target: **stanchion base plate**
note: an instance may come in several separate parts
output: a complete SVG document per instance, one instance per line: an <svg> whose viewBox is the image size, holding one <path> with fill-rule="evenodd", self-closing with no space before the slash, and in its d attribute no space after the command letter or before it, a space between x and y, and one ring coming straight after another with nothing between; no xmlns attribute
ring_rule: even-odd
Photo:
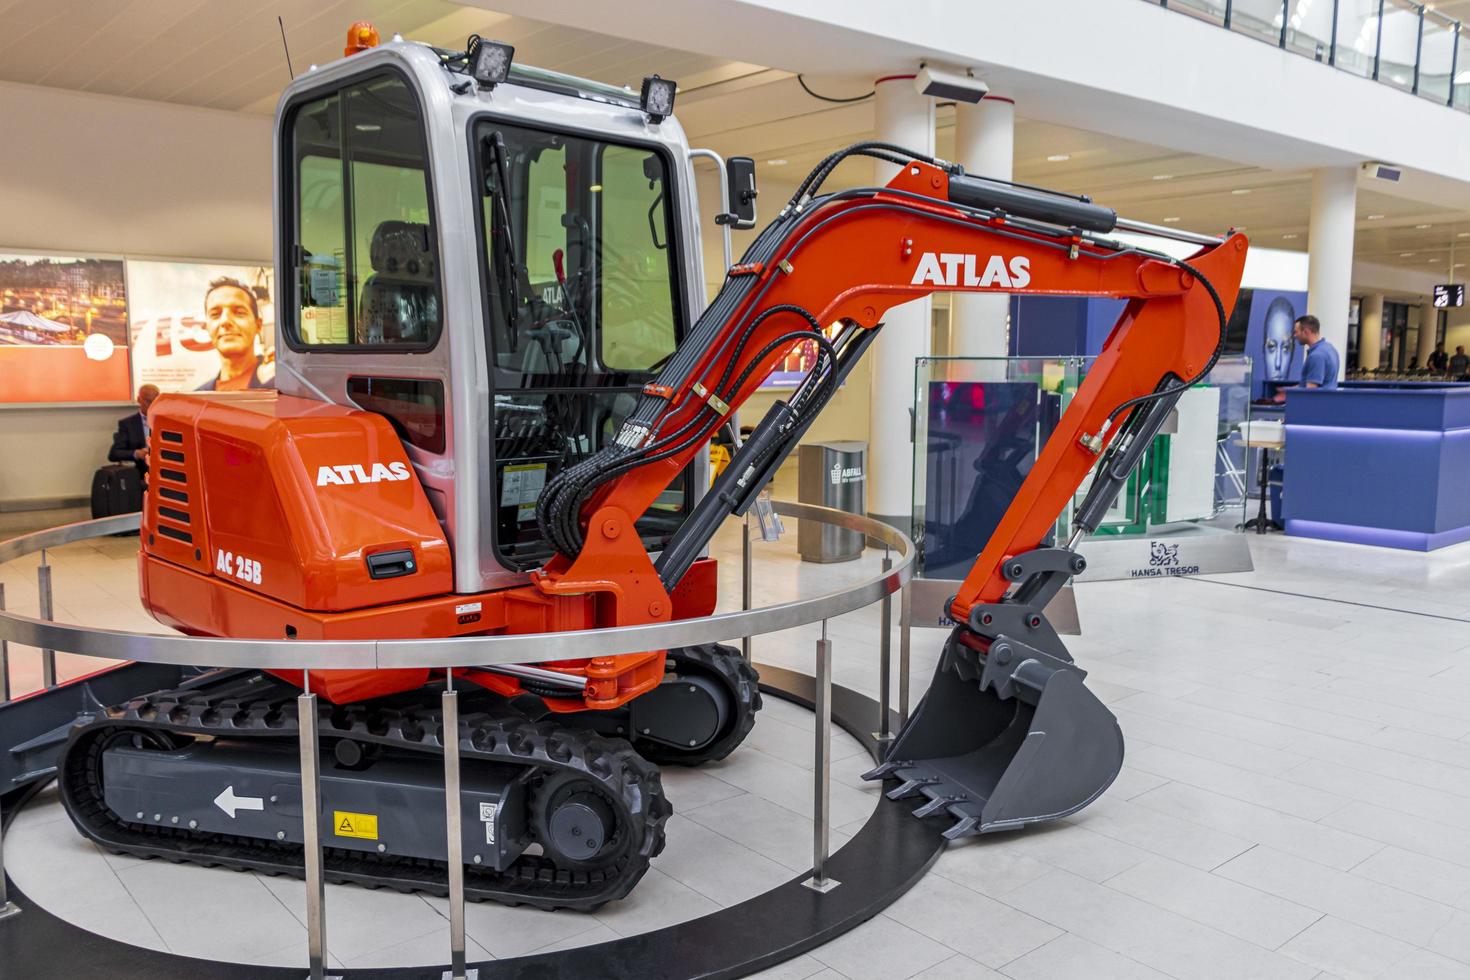
<svg viewBox="0 0 1470 980"><path fill-rule="evenodd" d="M0 920L8 919L21 913L21 908L12 902L7 902L2 906L0 906Z"/></svg>
<svg viewBox="0 0 1470 980"><path fill-rule="evenodd" d="M819 881L814 877L801 882L803 886L809 889L824 894L831 892L842 883L834 878L827 878Z"/></svg>
<svg viewBox="0 0 1470 980"><path fill-rule="evenodd" d="M465 980L478 980L479 976L479 970L472 968L466 971L465 976ZM452 970L447 970L442 973L441 980L454 980Z"/></svg>

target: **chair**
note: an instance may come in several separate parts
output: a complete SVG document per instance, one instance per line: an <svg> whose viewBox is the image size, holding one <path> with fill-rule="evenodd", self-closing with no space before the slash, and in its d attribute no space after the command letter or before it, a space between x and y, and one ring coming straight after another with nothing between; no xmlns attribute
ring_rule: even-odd
<svg viewBox="0 0 1470 980"><path fill-rule="evenodd" d="M440 314L436 269L430 242L430 227L423 223L390 220L379 223L374 232L369 257L374 274L363 285L357 313L356 342L362 344L412 344L428 342L439 322Z"/></svg>

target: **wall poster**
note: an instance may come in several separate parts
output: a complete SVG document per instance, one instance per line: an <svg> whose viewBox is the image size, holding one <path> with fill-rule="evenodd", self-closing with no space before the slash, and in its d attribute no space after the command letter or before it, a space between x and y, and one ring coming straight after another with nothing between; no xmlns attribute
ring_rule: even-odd
<svg viewBox="0 0 1470 980"><path fill-rule="evenodd" d="M219 391L275 387L273 269L267 264L194 263L129 259L127 263L133 391L144 384L155 384L162 392Z"/></svg>
<svg viewBox="0 0 1470 980"><path fill-rule="evenodd" d="M128 299L124 279L124 262L119 259L0 253L0 403L123 402L130 398L127 334Z"/></svg>

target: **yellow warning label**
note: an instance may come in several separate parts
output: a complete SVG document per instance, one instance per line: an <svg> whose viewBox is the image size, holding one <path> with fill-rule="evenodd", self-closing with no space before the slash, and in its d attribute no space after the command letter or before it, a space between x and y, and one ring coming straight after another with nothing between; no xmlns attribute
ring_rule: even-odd
<svg viewBox="0 0 1470 980"><path fill-rule="evenodd" d="M334 811L333 816L334 832L336 836L372 840L378 840L378 819L376 815L338 811Z"/></svg>

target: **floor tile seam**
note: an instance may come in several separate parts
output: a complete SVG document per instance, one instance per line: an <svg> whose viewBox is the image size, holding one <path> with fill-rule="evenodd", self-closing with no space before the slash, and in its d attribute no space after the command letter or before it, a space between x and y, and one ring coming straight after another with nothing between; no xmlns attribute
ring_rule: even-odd
<svg viewBox="0 0 1470 980"><path fill-rule="evenodd" d="M366 957L423 938L439 931L447 927L447 919L444 924L435 926L410 936L405 936L373 948L353 952L352 958L356 959ZM334 931L328 928L327 932L328 940L328 954L332 952L330 938ZM447 936L444 944L447 953L449 944Z"/></svg>
<svg viewBox="0 0 1470 980"><path fill-rule="evenodd" d="M1155 772L1135 762L1131 765L1140 771L1225 797L1235 801L1261 807L1278 814L1316 823L1352 804L1363 802L1311 787L1302 787L1318 793L1331 796L1341 802L1318 818L1307 817L1265 802L1243 797L1235 793L1222 791L1220 788L1191 781L1187 778ZM1274 779L1285 782L1278 777L1268 777L1235 767L1228 766L1237 772L1249 776ZM1173 750L1204 762L1214 761L1179 750ZM1225 763L1214 763L1218 765L1229 766ZM1288 782L1287 786L1296 786Z"/></svg>
<svg viewBox="0 0 1470 980"><path fill-rule="evenodd" d="M535 955L551 951L555 947L593 932L600 928L606 928L621 936L613 927L597 919L595 924L586 929L559 940L555 940L534 949L523 955ZM489 949L482 943L478 943L489 953ZM494 955L490 954L494 960Z"/></svg>
<svg viewBox="0 0 1470 980"><path fill-rule="evenodd" d="M1453 906L1404 890L1393 885L1374 881L1358 876L1356 880L1362 884L1369 885L1378 890L1387 890L1407 899L1412 903L1427 903L1443 910L1448 916L1445 922L1434 930L1431 937L1453 921L1456 910ZM1398 936L1393 936L1375 927L1344 915L1323 910L1325 914L1330 915L1396 941L1424 949L1429 949L1426 945ZM1302 900L1223 875L1220 876L1225 879L1254 889L1310 909L1316 907ZM1381 906L1376 895L1374 905ZM1311 860L1297 856L1299 860ZM1338 874L1350 874L1338 870Z"/></svg>
<svg viewBox="0 0 1470 980"><path fill-rule="evenodd" d="M1210 757L1173 744L1157 741L1149 742L1152 746L1178 752L1212 763L1229 766L1238 770L1267 778L1281 779L1286 772L1290 772L1306 762L1327 760L1317 760L1293 751L1237 738L1233 744L1241 744L1300 757L1299 761L1293 763L1280 773L1268 773L1242 767L1233 763ZM1230 740L1231 736L1221 734L1182 722L1178 722L1149 715L1143 712L1125 710L1124 714L1140 714L1152 721L1168 724L1175 724L1190 731Z"/></svg>
<svg viewBox="0 0 1470 980"><path fill-rule="evenodd" d="M1448 832L1459 834L1464 832L1464 828L1435 818L1421 816L1396 808L1386 802L1351 799L1343 806L1311 822L1335 829L1342 829L1323 822L1352 806L1367 806L1386 811L1396 817L1432 823ZM1470 857L1468 855L1465 863L1441 857L1440 860L1462 867L1470 868ZM1414 850L1405 845L1404 850ZM1378 837L1368 839L1378 841ZM1387 844L1392 842L1379 841ZM1424 853L1419 850L1414 853Z"/></svg>
<svg viewBox="0 0 1470 980"><path fill-rule="evenodd" d="M1452 804L1458 803L1470 810L1470 791L1462 793L1442 788L1442 786L1400 776L1389 776L1382 773L1330 759L1310 757L1278 778L1282 778L1308 764L1315 763L1337 766L1355 774L1402 783L1413 789L1437 793L1452 798L1446 802ZM1378 805L1378 798L1368 799L1353 796L1347 798L1351 801ZM1331 790L1320 791L1341 795ZM1316 788L1307 783L1301 784L1310 788ZM1422 816L1420 819L1437 819Z"/></svg>
<svg viewBox="0 0 1470 980"><path fill-rule="evenodd" d="M692 815L707 807L726 802L738 797L728 797L723 800L715 801L700 806L684 812L683 815L693 820L705 829L778 865L791 871L795 874L799 874L808 869L796 869L775 858L757 851L740 841L722 832L719 828L710 826ZM744 795L759 799L792 814L794 818L810 822L809 818L805 818L779 803L761 796L742 790L740 795Z"/></svg>
<svg viewBox="0 0 1470 980"><path fill-rule="evenodd" d="M1328 917L1328 913L1311 907L1303 905L1299 902L1292 902L1295 904L1310 911L1317 912L1317 916L1312 921L1282 942L1273 950L1288 956L1292 956L1290 952L1285 951L1283 948L1324 919ZM1280 898L1280 896L1271 896L1273 897ZM1298 959L1293 956L1293 959Z"/></svg>
<svg viewBox="0 0 1470 980"><path fill-rule="evenodd" d="M1144 845L1132 842L1102 828L1088 824L1073 824L1113 841L1141 851L1150 856L1172 861L1189 868L1206 873L1213 870L1194 865L1173 856ZM1207 826L1188 819L1148 808L1148 813L1174 820L1193 828L1224 837L1232 838L1246 845L1243 849L1215 865L1217 867L1247 852L1259 844L1231 833ZM1133 865L1106 877L1099 883L1105 883L1137 866Z"/></svg>
<svg viewBox="0 0 1470 980"><path fill-rule="evenodd" d="M1455 914L1450 919L1431 934L1428 944L1419 947L1424 950L1465 965L1470 967L1470 950L1463 955L1447 952L1442 949L1437 949L1432 946L1443 932L1455 924ZM1461 914L1458 910L1451 907L1452 913Z"/></svg>
<svg viewBox="0 0 1470 980"><path fill-rule="evenodd" d="M1390 612L1422 618L1442 620L1461 623L1470 623L1470 619L1449 616L1369 603L1365 603L1318 594L1316 595L1241 583L1225 582L1207 576L1177 576L1176 581L1194 581L1206 584L1264 592L1279 595Z"/></svg>
<svg viewBox="0 0 1470 980"><path fill-rule="evenodd" d="M1120 897L1141 903L1157 911L1205 930L1229 942L1243 943L1262 954L1277 955L1276 951L1253 941L1242 938L1191 916L1165 907L1149 899L1142 898L1111 886L1108 882L1131 869L1123 869L1102 880L1092 882ZM1161 968L1139 960L1132 956L1104 943L1098 942L1093 943L1102 947L1119 956L1141 963L1146 967L1155 971L1171 976L1176 976ZM1069 929L1034 912L1017 909L1015 910L1060 929L1065 933L1071 933ZM1069 874L1074 873L1058 868L1064 873ZM1093 942L1085 937L1078 936L1086 941ZM1244 884L1239 881L1235 884ZM1003 903L1012 908L1008 903Z"/></svg>
<svg viewBox="0 0 1470 980"><path fill-rule="evenodd" d="M891 980L911 980L922 973L936 968L943 963L953 959L957 956L965 957L966 954L945 942L930 935L893 917L890 913L892 907L890 906L879 913L878 916L899 927L909 931L929 942L951 951L952 955L946 957L938 962L899 976L895 975ZM820 960L819 954L824 947L818 947L810 951L809 955Z"/></svg>
<svg viewBox="0 0 1470 980"><path fill-rule="evenodd" d="M119 881L135 907L147 922L167 952L173 953L177 952L163 935L162 931L142 904L135 893L109 863L109 868Z"/></svg>
<svg viewBox="0 0 1470 980"><path fill-rule="evenodd" d="M1333 872L1346 873L1344 869L1334 865L1328 864L1293 850L1262 841L1256 841L1246 850L1211 869L1209 873L1215 874L1226 865L1238 859L1258 847L1267 847L1286 854L1299 860L1306 861L1319 867ZM1281 815L1327 830L1342 834L1368 845L1376 846L1375 854L1391 845L1385 842L1356 833L1327 825L1320 825L1316 822L1274 811L1271 812ZM1208 824L1204 824L1187 817L1140 802L1139 805L1148 807L1156 812L1161 813L1223 833L1229 834L1232 832L1220 830ZM1180 784L1216 796L1220 796L1232 801L1268 810L1272 808L1225 796L1212 790L1202 789L1186 783ZM1141 801L1142 797L1149 795L1154 790L1150 790L1133 799ZM1164 787L1154 787L1159 790Z"/></svg>

